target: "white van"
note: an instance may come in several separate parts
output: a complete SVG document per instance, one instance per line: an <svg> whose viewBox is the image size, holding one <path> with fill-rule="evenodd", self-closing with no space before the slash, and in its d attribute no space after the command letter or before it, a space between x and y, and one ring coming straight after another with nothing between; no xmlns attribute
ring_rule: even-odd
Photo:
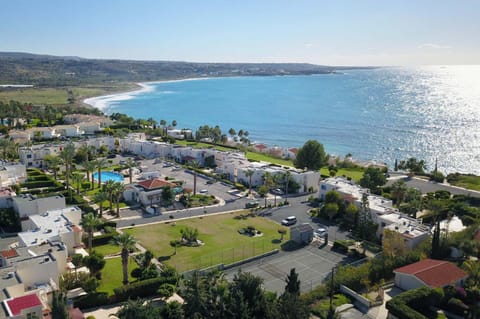
<svg viewBox="0 0 480 319"><path fill-rule="evenodd" d="M281 221L281 224L285 226L288 226L293 225L297 222L297 218L294 216L290 216L285 219Z"/></svg>

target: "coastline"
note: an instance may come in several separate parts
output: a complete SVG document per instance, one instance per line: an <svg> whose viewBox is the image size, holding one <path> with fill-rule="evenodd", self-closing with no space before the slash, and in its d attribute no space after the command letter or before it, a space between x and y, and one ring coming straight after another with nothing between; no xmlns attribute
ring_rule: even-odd
<svg viewBox="0 0 480 319"><path fill-rule="evenodd" d="M106 95L95 96L86 98L82 100L82 103L87 105L98 109L103 112L107 109L112 102L128 100L134 98L136 95L145 93L150 92L154 90L152 84L163 83L179 82L199 80L205 80L212 79L212 77L199 77L197 78L191 78L168 80L164 80L144 82L133 83L139 87L139 88L127 91L120 92Z"/></svg>

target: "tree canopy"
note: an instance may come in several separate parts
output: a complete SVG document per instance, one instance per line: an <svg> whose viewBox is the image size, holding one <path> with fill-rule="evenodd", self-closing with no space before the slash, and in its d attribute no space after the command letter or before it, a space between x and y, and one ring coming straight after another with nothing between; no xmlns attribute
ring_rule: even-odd
<svg viewBox="0 0 480 319"><path fill-rule="evenodd" d="M306 168L310 170L317 170L321 168L326 162L326 154L324 148L322 144L315 140L308 140L298 151L295 162L295 167L300 168Z"/></svg>

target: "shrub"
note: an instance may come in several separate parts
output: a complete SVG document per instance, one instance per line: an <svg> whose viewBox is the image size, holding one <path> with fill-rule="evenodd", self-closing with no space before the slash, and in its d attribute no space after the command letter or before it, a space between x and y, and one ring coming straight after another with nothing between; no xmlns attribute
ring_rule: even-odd
<svg viewBox="0 0 480 319"><path fill-rule="evenodd" d="M343 240L335 240L333 245L333 249L344 253L348 253L349 249L349 246L353 244L352 243L351 241Z"/></svg>
<svg viewBox="0 0 480 319"><path fill-rule="evenodd" d="M93 237L92 241L92 245L93 247L102 245L109 244L113 239L113 237L118 235L119 234L115 231L112 231L114 232L104 234L100 236Z"/></svg>
<svg viewBox="0 0 480 319"><path fill-rule="evenodd" d="M109 300L108 296L106 292L97 292L95 293L91 293L87 295L81 297L74 301L74 306L83 309L91 308L105 305L109 304Z"/></svg>
<svg viewBox="0 0 480 319"><path fill-rule="evenodd" d="M444 183L443 182L445 178L445 177L442 173L437 171L438 172L432 172L432 174L430 176L430 180L440 183Z"/></svg>
<svg viewBox="0 0 480 319"><path fill-rule="evenodd" d="M426 319L426 316L417 311L417 309L422 309L422 312L428 312L429 307L439 302L441 298L441 294L436 290L425 287L422 287L417 289L407 291L393 298L386 303L386 307L391 314L399 318L412 319Z"/></svg>
<svg viewBox="0 0 480 319"><path fill-rule="evenodd" d="M149 279L141 281L134 282L128 285L122 286L114 289L116 301L124 301L130 298L146 297L155 294L162 284L170 283L168 278L162 277L156 277L158 278Z"/></svg>

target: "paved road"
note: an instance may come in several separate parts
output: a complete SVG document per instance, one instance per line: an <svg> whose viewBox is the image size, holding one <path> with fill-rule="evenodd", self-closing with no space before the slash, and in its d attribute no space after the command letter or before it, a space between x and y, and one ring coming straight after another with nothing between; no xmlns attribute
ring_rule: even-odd
<svg viewBox="0 0 480 319"><path fill-rule="evenodd" d="M450 185L433 182L414 177L409 179L404 175L392 175L392 177L388 180L387 185L389 186L399 178L403 178L408 187L415 188L419 189L423 194L430 192L434 192L437 190L444 190L448 191L452 194L460 194L475 197L480 197L480 192L475 191L456 187Z"/></svg>

